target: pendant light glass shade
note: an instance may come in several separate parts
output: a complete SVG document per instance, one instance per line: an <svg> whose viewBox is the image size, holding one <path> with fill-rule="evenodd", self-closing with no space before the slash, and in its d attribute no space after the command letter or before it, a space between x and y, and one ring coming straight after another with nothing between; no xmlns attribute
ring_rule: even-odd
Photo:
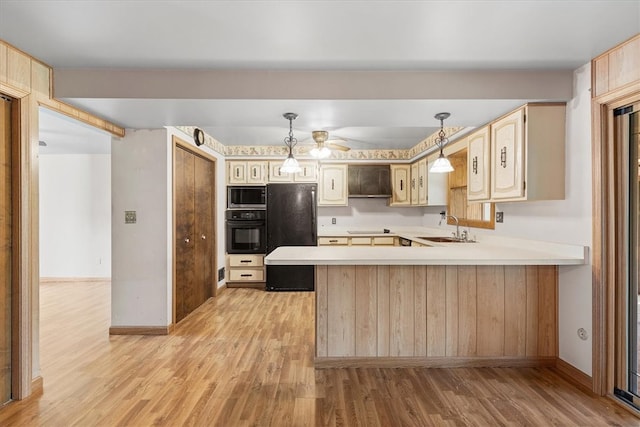
<svg viewBox="0 0 640 427"><path fill-rule="evenodd" d="M290 174L300 172L301 168L299 165L298 161L294 158L291 152L290 152L287 158L284 162L281 168L281 171Z"/></svg>
<svg viewBox="0 0 640 427"><path fill-rule="evenodd" d="M443 121L451 115L447 112L443 112L435 115L435 118L440 121L441 128L435 141L436 145L438 145L440 149L440 154L429 170L429 172L434 173L445 173L452 172L454 169L450 162L444 154L443 151L444 146L449 142L445 135L443 127Z"/></svg>
<svg viewBox="0 0 640 427"><path fill-rule="evenodd" d="M284 140L285 145L288 147L289 151L288 156L285 160L281 168L282 172L290 174L296 173L301 171L298 161L294 158L292 150L297 143L297 139L293 137L292 125L292 121L299 116L295 113L286 113L282 115L289 120L290 128L288 136Z"/></svg>
<svg viewBox="0 0 640 427"><path fill-rule="evenodd" d="M322 146L317 146L310 150L310 155L316 158L322 159L324 158L328 158L331 154L331 150L325 146L324 145Z"/></svg>
<svg viewBox="0 0 640 427"><path fill-rule="evenodd" d="M443 155L442 151L440 155L432 165L429 172L436 173L445 173L450 172L454 170L449 160Z"/></svg>

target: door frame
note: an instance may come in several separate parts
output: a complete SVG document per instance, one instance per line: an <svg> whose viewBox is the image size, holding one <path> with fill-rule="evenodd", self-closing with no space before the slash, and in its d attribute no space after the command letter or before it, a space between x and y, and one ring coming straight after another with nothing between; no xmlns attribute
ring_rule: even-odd
<svg viewBox="0 0 640 427"><path fill-rule="evenodd" d="M213 253L212 266L215 282L212 286L211 293L212 297L217 297L217 272L218 268L217 257L218 232L217 225L217 195L216 187L217 159L212 155L204 151L199 149L191 143L173 134L172 139L171 159L172 175L172 277L172 324L176 325L176 267L175 263L176 257L176 214L176 175L175 154L177 149L180 148L200 157L212 162L214 170L211 185L213 190L212 205L212 212L213 226L216 234L213 240Z"/></svg>
<svg viewBox="0 0 640 427"><path fill-rule="evenodd" d="M593 306L593 343L592 368L593 390L596 394L613 396L617 363L616 346L617 334L615 326L616 322L616 314L619 310L617 299L617 289L618 279L623 274L620 259L623 253L624 239L618 237L619 224L624 214L619 208L623 201L617 185L621 155L617 150L614 138L614 129L615 123L613 113L617 108L640 102L640 85L633 85L592 99L593 211L593 284L592 288Z"/></svg>

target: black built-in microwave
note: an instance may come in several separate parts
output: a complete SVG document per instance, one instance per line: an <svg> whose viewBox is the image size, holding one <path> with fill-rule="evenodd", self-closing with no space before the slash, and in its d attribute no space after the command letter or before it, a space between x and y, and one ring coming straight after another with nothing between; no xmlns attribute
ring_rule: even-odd
<svg viewBox="0 0 640 427"><path fill-rule="evenodd" d="M227 186L227 207L230 209L266 209L266 186Z"/></svg>

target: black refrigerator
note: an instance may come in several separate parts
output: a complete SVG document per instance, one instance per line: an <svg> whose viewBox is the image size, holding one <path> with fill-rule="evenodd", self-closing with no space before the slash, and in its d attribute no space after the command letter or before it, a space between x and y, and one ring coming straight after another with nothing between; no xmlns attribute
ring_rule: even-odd
<svg viewBox="0 0 640 427"><path fill-rule="evenodd" d="M301 184L267 184L267 190L266 253L268 254L280 246L317 246L317 184L299 183ZM292 266L281 266L267 265L266 275L266 291L313 291L315 283L314 276L314 266L310 265Z"/></svg>

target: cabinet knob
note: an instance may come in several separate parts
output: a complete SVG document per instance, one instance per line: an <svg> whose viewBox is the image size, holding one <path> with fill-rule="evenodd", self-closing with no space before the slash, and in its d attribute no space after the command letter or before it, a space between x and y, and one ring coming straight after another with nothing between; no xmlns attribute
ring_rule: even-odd
<svg viewBox="0 0 640 427"><path fill-rule="evenodd" d="M185 238L184 241L184 243L189 243L190 241L190 239L189 238Z"/></svg>
<svg viewBox="0 0 640 427"><path fill-rule="evenodd" d="M206 240L206 236L203 234L202 233L201 238L202 240Z"/></svg>

